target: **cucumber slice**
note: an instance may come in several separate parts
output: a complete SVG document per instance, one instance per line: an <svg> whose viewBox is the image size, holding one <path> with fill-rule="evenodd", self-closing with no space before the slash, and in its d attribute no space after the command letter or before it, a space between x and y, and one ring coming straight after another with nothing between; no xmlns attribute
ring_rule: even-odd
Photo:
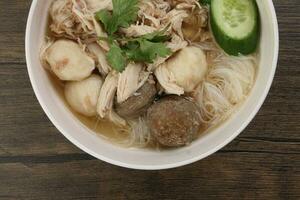
<svg viewBox="0 0 300 200"><path fill-rule="evenodd" d="M251 54L256 50L259 38L260 27L258 8L255 0L211 0L210 15L210 22L212 31L216 41L220 46L227 54L237 56L241 54L244 55Z"/></svg>

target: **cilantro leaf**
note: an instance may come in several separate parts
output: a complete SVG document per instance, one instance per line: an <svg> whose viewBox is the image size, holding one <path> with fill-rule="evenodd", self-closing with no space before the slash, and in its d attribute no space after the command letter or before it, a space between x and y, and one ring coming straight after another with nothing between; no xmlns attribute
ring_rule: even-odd
<svg viewBox="0 0 300 200"><path fill-rule="evenodd" d="M143 38L152 42L165 42L169 40L170 40L170 36L166 35L165 34L165 30L161 30L163 31L156 31L152 33L146 34L140 37Z"/></svg>
<svg viewBox="0 0 300 200"><path fill-rule="evenodd" d="M171 53L171 49L167 48L165 44L152 42L144 38L137 39L139 40L129 42L123 49L125 52L128 59L134 61L138 62L142 62L153 63L154 60L158 57L165 57Z"/></svg>
<svg viewBox="0 0 300 200"><path fill-rule="evenodd" d="M107 56L107 60L111 66L111 67L117 71L121 72L125 69L127 61L126 57L125 57L123 52L122 50L116 43L112 42L110 45L110 49L106 56Z"/></svg>
<svg viewBox="0 0 300 200"><path fill-rule="evenodd" d="M113 4L113 9L112 14L105 10L101 10L96 13L96 19L97 19L102 22L105 28L109 35L110 35L114 33L121 27L127 27L137 19L138 7L138 0L112 0Z"/></svg>
<svg viewBox="0 0 300 200"><path fill-rule="evenodd" d="M108 26L112 18L111 14L106 10L102 10L98 11L95 15L95 18L103 23L105 29L107 30L109 28Z"/></svg>

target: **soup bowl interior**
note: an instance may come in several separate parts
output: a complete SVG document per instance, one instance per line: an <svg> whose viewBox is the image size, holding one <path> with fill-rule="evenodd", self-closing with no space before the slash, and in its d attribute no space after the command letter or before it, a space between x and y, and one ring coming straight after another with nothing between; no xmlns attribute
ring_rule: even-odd
<svg viewBox="0 0 300 200"><path fill-rule="evenodd" d="M278 30L276 17L273 5L271 0L257 1L261 18L261 39L259 49L259 65L257 73L256 82L249 96L237 112L229 119L215 129L204 135L190 145L185 147L175 149L160 151L148 149L126 148L113 144L86 127L77 119L67 107L49 78L46 71L42 66L39 60L39 52L45 36L47 21L47 11L50 5L51 1L47 0L33 0L28 20L26 34L26 57L29 76L36 95L47 116L63 135L82 150L97 158L112 164L129 168L149 170L162 169L177 167L191 163L204 158L220 149L234 139L249 123L258 111L267 95L273 79L277 63L278 49Z"/></svg>

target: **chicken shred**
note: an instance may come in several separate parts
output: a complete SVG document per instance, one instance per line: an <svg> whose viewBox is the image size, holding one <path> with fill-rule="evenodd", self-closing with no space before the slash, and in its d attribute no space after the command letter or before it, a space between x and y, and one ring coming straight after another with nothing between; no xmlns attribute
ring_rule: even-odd
<svg viewBox="0 0 300 200"><path fill-rule="evenodd" d="M54 1L50 8L50 14L52 21L50 28L54 36L67 38L75 40L81 39L85 40L86 39L93 38L97 40L98 37L106 37L107 35L99 24L94 17L94 13L90 10L88 8L87 0L58 0ZM100 44L105 50L108 50L108 45L105 41L101 41Z"/></svg>
<svg viewBox="0 0 300 200"><path fill-rule="evenodd" d="M184 94L184 89L176 84L176 80L174 76L167 68L165 63L163 64L161 64L155 71L155 73L156 77L163 88L167 94L173 94L180 95Z"/></svg>
<svg viewBox="0 0 300 200"><path fill-rule="evenodd" d="M92 43L87 46L87 47L89 51L93 54L93 56L97 63L97 67L101 75L105 76L112 70L106 59L106 55L105 57L106 52L96 43Z"/></svg>
<svg viewBox="0 0 300 200"><path fill-rule="evenodd" d="M125 101L135 93L140 87L144 85L144 84L147 80L149 76L149 72L146 72L141 64L136 64L130 63L122 73L120 74L118 83L117 94L117 103L121 103Z"/></svg>
<svg viewBox="0 0 300 200"><path fill-rule="evenodd" d="M113 107L113 103L114 99L117 89L118 82L119 76L117 72L115 71L113 71L108 74L100 91L100 93L97 106L97 111L99 115L101 118L105 118L110 111L111 111Z"/></svg>
<svg viewBox="0 0 300 200"><path fill-rule="evenodd" d="M112 0L86 0L87 6L90 11L94 13L100 10L106 9L108 10L112 10L113 8Z"/></svg>
<svg viewBox="0 0 300 200"><path fill-rule="evenodd" d="M121 31L128 37L138 37L146 34L151 33L157 30L156 28L151 26L145 25L131 25L130 27L126 28L122 28Z"/></svg>

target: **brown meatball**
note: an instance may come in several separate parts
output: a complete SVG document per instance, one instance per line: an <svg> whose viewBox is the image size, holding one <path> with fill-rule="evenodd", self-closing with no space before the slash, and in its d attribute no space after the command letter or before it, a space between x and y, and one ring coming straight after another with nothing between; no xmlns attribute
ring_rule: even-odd
<svg viewBox="0 0 300 200"><path fill-rule="evenodd" d="M194 102L190 101L183 97L175 96L167 96L163 98L154 104L148 109L147 116L148 125L150 129L152 135L156 138L159 143L165 146L174 147L186 145L191 143L195 138L201 127L200 118L200 112L198 107Z"/></svg>
<svg viewBox="0 0 300 200"><path fill-rule="evenodd" d="M147 81L137 92L138 95L134 96L132 96L129 98L124 102L120 104L117 104L115 108L117 113L118 114L122 117L127 118L135 118L140 116L146 113L147 110L151 105L156 97L157 91L154 81Z"/></svg>

